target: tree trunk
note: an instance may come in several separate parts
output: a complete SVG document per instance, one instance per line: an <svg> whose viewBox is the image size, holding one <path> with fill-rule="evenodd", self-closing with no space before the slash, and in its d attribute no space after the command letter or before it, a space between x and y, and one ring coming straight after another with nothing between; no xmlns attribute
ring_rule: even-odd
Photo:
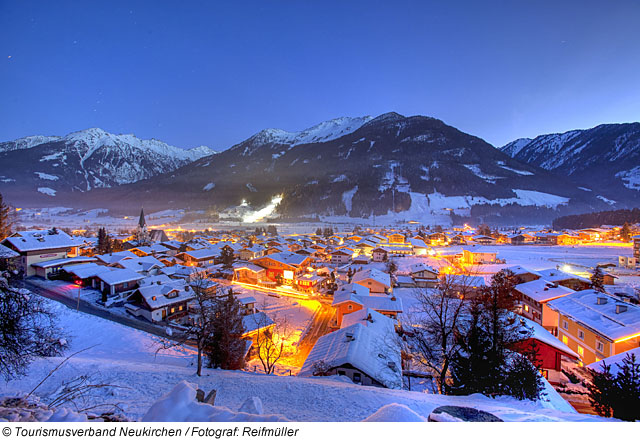
<svg viewBox="0 0 640 440"><path fill-rule="evenodd" d="M198 341L198 345L197 364L197 375L200 376L201 376L202 364L202 345L201 341Z"/></svg>

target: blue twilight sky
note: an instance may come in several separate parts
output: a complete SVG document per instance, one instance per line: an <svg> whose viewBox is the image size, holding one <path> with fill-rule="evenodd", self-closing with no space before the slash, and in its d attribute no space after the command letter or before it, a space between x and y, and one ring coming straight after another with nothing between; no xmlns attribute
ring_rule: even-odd
<svg viewBox="0 0 640 440"><path fill-rule="evenodd" d="M132 133L143 138L156 138L180 147L207 145L222 150L267 127L298 130L337 116L377 115L388 111L432 116L498 146L516 138L603 124L640 120L640 1L385 1L273 1L20 1L0 0L0 141L36 134L59 135L95 126L116 133Z"/></svg>

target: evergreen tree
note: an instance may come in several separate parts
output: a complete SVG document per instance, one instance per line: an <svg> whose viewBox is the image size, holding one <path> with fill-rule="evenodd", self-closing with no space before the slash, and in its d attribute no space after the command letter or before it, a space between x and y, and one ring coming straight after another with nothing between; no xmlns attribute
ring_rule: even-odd
<svg viewBox="0 0 640 440"><path fill-rule="evenodd" d="M7 237L12 234L12 224L10 214L11 216L11 208L3 202L3 198L1 193L0 195L0 241L4 240Z"/></svg>
<svg viewBox="0 0 640 440"><path fill-rule="evenodd" d="M0 374L7 380L26 374L28 366L35 358L42 357L56 356L61 355L66 345L63 332L58 326L55 314L50 311L43 299L37 295L8 287L0 282Z"/></svg>
<svg viewBox="0 0 640 440"><path fill-rule="evenodd" d="M228 369L240 369L244 367L244 357L246 345L246 341L242 338L244 331L242 308L240 302L235 298L231 289L228 292L224 297L216 300L212 312L212 334L207 338L206 345L206 351L208 352L209 366L215 368Z"/></svg>
<svg viewBox="0 0 640 440"><path fill-rule="evenodd" d="M543 389L543 383L537 370L537 351L532 349L524 355L514 352L513 347L530 337L531 332L513 312L516 306L516 297L513 290L515 284L513 272L503 270L492 277L492 284L477 296L471 303L467 316L458 328L456 340L461 348L454 356L451 363L452 380L451 393L459 394L481 393L487 395L510 395L519 399L538 399Z"/></svg>
<svg viewBox="0 0 640 440"><path fill-rule="evenodd" d="M611 367L603 362L602 371L591 370L592 380L587 386L589 393L589 400L598 414L602 416L616 418L629 421L640 420L640 365L634 353L628 353L621 362L616 364L618 370L615 376L611 372Z"/></svg>
<svg viewBox="0 0 640 440"><path fill-rule="evenodd" d="M233 266L234 258L234 254L233 249L226 245L222 247L220 254L220 258L222 262L224 268L228 269L232 267Z"/></svg>
<svg viewBox="0 0 640 440"><path fill-rule="evenodd" d="M627 242L629 242L631 238L631 230L630 226L628 222L625 222L621 229L620 233L620 237L622 241Z"/></svg>
<svg viewBox="0 0 640 440"><path fill-rule="evenodd" d="M489 226L485 224L481 224L478 228L477 231L479 235L491 236L491 230Z"/></svg>
<svg viewBox="0 0 640 440"><path fill-rule="evenodd" d="M594 270L590 278L591 284L591 288L601 293L605 293L604 282L604 275L602 270L598 264Z"/></svg>
<svg viewBox="0 0 640 440"><path fill-rule="evenodd" d="M97 252L102 255L112 252L112 242L104 227L100 227L98 231L98 235Z"/></svg>
<svg viewBox="0 0 640 440"><path fill-rule="evenodd" d="M269 234L273 236L277 236L278 234L278 233L277 229L275 225L269 225L266 232Z"/></svg>
<svg viewBox="0 0 640 440"><path fill-rule="evenodd" d="M322 235L322 229L319 227L318 227L315 232L315 235L320 236Z"/></svg>

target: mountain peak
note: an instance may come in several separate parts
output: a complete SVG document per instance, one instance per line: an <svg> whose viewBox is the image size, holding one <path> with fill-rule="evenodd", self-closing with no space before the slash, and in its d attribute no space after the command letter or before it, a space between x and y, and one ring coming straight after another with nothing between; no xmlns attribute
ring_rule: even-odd
<svg viewBox="0 0 640 440"><path fill-rule="evenodd" d="M389 112L382 114L374 118L369 121L370 124L382 122L391 122L406 119L406 117L395 112Z"/></svg>

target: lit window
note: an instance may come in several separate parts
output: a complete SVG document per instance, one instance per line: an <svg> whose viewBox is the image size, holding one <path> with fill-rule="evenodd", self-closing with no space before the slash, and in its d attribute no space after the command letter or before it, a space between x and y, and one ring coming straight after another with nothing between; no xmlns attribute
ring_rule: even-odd
<svg viewBox="0 0 640 440"><path fill-rule="evenodd" d="M595 358L596 362L599 362L601 359L597 357Z"/></svg>
<svg viewBox="0 0 640 440"><path fill-rule="evenodd" d="M585 335L583 331L579 329L578 334L579 339L584 340Z"/></svg>
<svg viewBox="0 0 640 440"><path fill-rule="evenodd" d="M562 338L562 342L566 345L567 345L569 341L568 342L568 337L565 335L563 335Z"/></svg>
<svg viewBox="0 0 640 440"><path fill-rule="evenodd" d="M525 312L529 312L529 307L530 306L526 305L524 307Z"/></svg>
<svg viewBox="0 0 640 440"><path fill-rule="evenodd" d="M580 346L578 346L578 350L577 350L579 355L582 356L584 356L584 348Z"/></svg>

